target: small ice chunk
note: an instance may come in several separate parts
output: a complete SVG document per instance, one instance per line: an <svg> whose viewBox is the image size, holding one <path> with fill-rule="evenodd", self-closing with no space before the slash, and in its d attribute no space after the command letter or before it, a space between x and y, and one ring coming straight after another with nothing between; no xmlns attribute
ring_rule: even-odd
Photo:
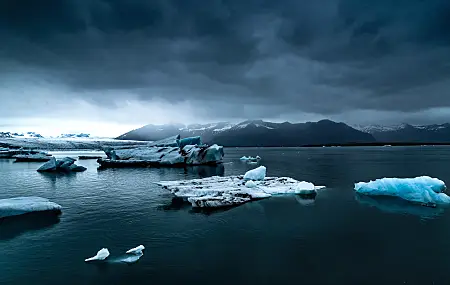
<svg viewBox="0 0 450 285"><path fill-rule="evenodd" d="M128 254L142 254L142 251L146 248L142 245L140 245L136 247L131 249L126 252Z"/></svg>
<svg viewBox="0 0 450 285"><path fill-rule="evenodd" d="M408 201L424 204L450 204L450 197L443 193L442 193L446 188L445 183L439 179L426 176L420 176L422 177L410 178L387 178L377 179L374 181L356 183L354 189L360 194L379 196L392 196L401 198Z"/></svg>
<svg viewBox="0 0 450 285"><path fill-rule="evenodd" d="M246 182L245 185L245 186L249 188L253 188L257 187L257 185L254 181L250 180Z"/></svg>
<svg viewBox="0 0 450 285"><path fill-rule="evenodd" d="M302 181L296 185L296 193L302 195L308 195L317 193L316 187L313 183Z"/></svg>
<svg viewBox="0 0 450 285"><path fill-rule="evenodd" d="M108 249L106 248L101 248L103 249L99 250L97 254L93 257L86 259L85 258L85 262L95 261L100 260L105 260L110 254Z"/></svg>
<svg viewBox="0 0 450 285"><path fill-rule="evenodd" d="M266 167L264 166L259 166L259 167L248 171L245 173L244 178L246 180L264 180L264 179L266 175Z"/></svg>
<svg viewBox="0 0 450 285"><path fill-rule="evenodd" d="M137 262L143 255L142 251L141 253L133 254L134 255L129 255L121 259L120 258L120 262L127 263L129 264Z"/></svg>

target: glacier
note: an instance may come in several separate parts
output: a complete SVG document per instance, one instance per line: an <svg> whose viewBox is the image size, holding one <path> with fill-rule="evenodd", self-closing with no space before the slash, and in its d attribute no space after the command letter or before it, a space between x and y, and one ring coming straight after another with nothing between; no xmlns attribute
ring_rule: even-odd
<svg viewBox="0 0 450 285"><path fill-rule="evenodd" d="M325 186L316 186L310 182L300 181L287 177L265 177L261 180L245 180L243 175L238 176L230 176L224 177L216 176L200 179L173 181L162 181L157 184L170 191L174 196L189 201L194 208L214 208L236 206L254 200L262 199L271 197L275 195L290 194L308 195L321 189Z"/></svg>
<svg viewBox="0 0 450 285"><path fill-rule="evenodd" d="M414 178L383 178L368 182L363 182L355 183L354 189L357 193L366 195L379 196L391 196L401 198L408 201L428 206L443 204L450 204L450 197L443 192L446 190L446 186L444 182L436 178L432 178L428 176L421 176Z"/></svg>
<svg viewBox="0 0 450 285"><path fill-rule="evenodd" d="M17 198L0 199L0 219L7 217L20 215L37 212L54 212L58 214L61 213L61 206L44 198L38 197L15 197Z"/></svg>
<svg viewBox="0 0 450 285"><path fill-rule="evenodd" d="M170 166L173 167L183 167L189 165L216 165L221 163L224 155L223 147L216 144L210 146L204 145L194 145L190 144L184 145L187 143L201 143L200 137L187 138L180 140L179 136L172 137L156 142L152 143L147 146L130 148L116 149L108 148L104 150L107 157L106 159L101 158L96 161L103 167L101 168L128 167Z"/></svg>

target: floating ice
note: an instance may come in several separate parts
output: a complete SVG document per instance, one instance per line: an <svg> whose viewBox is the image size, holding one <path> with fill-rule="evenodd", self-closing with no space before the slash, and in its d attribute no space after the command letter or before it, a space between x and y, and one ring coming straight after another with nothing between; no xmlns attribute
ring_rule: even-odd
<svg viewBox="0 0 450 285"><path fill-rule="evenodd" d="M210 146L186 145L182 148L175 146L159 146L141 147L126 149L118 149L114 150L110 149L105 150L108 159L99 159L98 162L103 168L122 167L137 167L160 166L175 166L198 165L214 165L222 163L223 155L224 157L223 147L215 144ZM187 141L196 141L198 138L186 138Z"/></svg>
<svg viewBox="0 0 450 285"><path fill-rule="evenodd" d="M264 166L259 166L259 167L248 171L245 173L244 178L246 180L264 180L264 179L266 175L266 167Z"/></svg>
<svg viewBox="0 0 450 285"><path fill-rule="evenodd" d="M45 162L50 160L51 158L52 157L45 153L39 153L35 154L23 154L15 155L12 157L16 159L16 162Z"/></svg>
<svg viewBox="0 0 450 285"><path fill-rule="evenodd" d="M79 166L73 163L77 160L75 159L70 157L66 157L62 159L58 160L57 160L53 157L51 157L51 159L40 167L39 167L37 171L40 172L81 172L86 170L86 168L82 166Z"/></svg>
<svg viewBox="0 0 450 285"><path fill-rule="evenodd" d="M392 196L401 198L405 200L417 203L429 205L442 204L450 204L450 197L443 193L442 192L447 188L444 182L436 178L432 178L427 176L420 176L422 177L410 178L383 178L368 182L360 182L355 184L355 190L361 194L379 196Z"/></svg>
<svg viewBox="0 0 450 285"><path fill-rule="evenodd" d="M252 162L256 162L262 158L259 156L254 157L248 156L243 156L239 159L242 161Z"/></svg>
<svg viewBox="0 0 450 285"><path fill-rule="evenodd" d="M95 261L104 260L111 254L107 248L101 248L103 249L99 250L97 254L93 257L86 259L85 258L85 262Z"/></svg>
<svg viewBox="0 0 450 285"><path fill-rule="evenodd" d="M260 181L245 180L243 175L235 176L221 177L217 176L201 179L174 181L163 181L156 184L164 187L177 197L186 199L191 203L193 207L208 207L212 208L232 206L242 204L254 200L271 197L272 195L287 194L304 194L304 190L311 191L311 184L315 190L323 188L323 186L316 186L307 182L300 182L294 179L286 177L266 177Z"/></svg>
<svg viewBox="0 0 450 285"><path fill-rule="evenodd" d="M136 247L131 249L126 252L128 254L141 254L142 252L145 248L143 245L140 245Z"/></svg>
<svg viewBox="0 0 450 285"><path fill-rule="evenodd" d="M19 197L15 198L5 199L0 199L0 218L25 214L35 212L53 211L59 213L61 212L61 206L55 203L51 202L47 199L39 197Z"/></svg>
<svg viewBox="0 0 450 285"><path fill-rule="evenodd" d="M127 255L127 256L120 259L119 261L125 263L129 264L137 262L143 255L142 251L141 253L131 255Z"/></svg>

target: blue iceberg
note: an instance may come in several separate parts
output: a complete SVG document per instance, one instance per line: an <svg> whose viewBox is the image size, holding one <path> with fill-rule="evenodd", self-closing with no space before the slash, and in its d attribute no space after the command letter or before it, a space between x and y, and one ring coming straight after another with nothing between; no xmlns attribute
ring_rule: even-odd
<svg viewBox="0 0 450 285"><path fill-rule="evenodd" d="M444 182L436 178L432 178L427 176L420 176L422 177L410 178L387 178L377 179L374 181L356 183L354 188L358 194L377 196L389 196L398 197L408 201L425 205L450 204L450 197L442 192L447 188Z"/></svg>

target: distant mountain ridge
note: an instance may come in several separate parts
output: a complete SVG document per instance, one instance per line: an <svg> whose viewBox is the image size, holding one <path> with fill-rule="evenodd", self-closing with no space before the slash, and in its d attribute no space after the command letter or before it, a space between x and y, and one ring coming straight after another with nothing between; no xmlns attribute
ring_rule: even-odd
<svg viewBox="0 0 450 285"><path fill-rule="evenodd" d="M322 120L317 122L297 123L275 123L258 120L249 120L240 123L234 124L226 122L222 122L210 124L197 124L185 126L181 124L161 125L148 125L121 135L116 139L129 140L145 140L152 141L179 134L183 137L196 136L202 136L204 143L215 143L226 146L233 147L259 146L263 147L276 146L290 147L306 145L325 144L364 143L375 142L373 135L355 129L343 123L338 123L328 120Z"/></svg>
<svg viewBox="0 0 450 285"><path fill-rule="evenodd" d="M403 124L391 126L382 126L378 125L366 126L353 126L363 132L370 133L377 141L388 142L414 142L418 143L422 142L433 143L437 143L450 142L450 123L445 123L444 124L418 125Z"/></svg>

